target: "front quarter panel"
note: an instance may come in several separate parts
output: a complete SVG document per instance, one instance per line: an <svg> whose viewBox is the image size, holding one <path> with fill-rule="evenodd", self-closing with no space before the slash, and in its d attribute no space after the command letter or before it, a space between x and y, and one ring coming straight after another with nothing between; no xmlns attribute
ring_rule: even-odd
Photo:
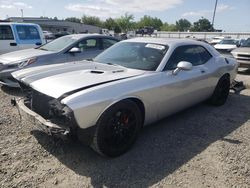
<svg viewBox="0 0 250 188"><path fill-rule="evenodd" d="M157 119L157 105L153 105L158 103L158 98L155 96L159 95L160 86L157 86L161 83L159 81L162 75L163 74L155 72L148 74L127 79L113 82L95 87L76 93L65 98L61 102L65 104L73 110L75 118L78 124L82 128L87 128L91 126L95 125L102 113L113 104L124 99L130 98L134 98L138 99L143 102L145 110L145 124L151 123Z"/></svg>

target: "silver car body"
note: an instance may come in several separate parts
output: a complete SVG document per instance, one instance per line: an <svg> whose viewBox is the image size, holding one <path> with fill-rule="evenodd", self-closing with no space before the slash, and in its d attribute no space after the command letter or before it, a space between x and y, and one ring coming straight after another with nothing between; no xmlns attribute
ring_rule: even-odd
<svg viewBox="0 0 250 188"><path fill-rule="evenodd" d="M69 52L75 45L81 41L89 39L110 39L114 40L119 41L119 40L112 37L96 34L75 34L71 35L68 35L64 37L71 37L75 39L74 43L69 44L59 51L47 51L40 49L28 49L12 52L6 54L0 55L0 84L6 85L12 87L20 87L13 79L11 75L12 72L25 68L45 65L61 63L93 58L104 50L100 48L91 50L87 50L79 53L71 53ZM24 67L19 66L23 62L30 61L29 60L36 61L31 64Z"/></svg>
<svg viewBox="0 0 250 188"><path fill-rule="evenodd" d="M230 74L231 83L236 76L237 62L233 59L226 59L217 52L213 47L206 43L190 40L150 38L136 38L121 42L136 42L168 45L169 49L162 60L156 71L147 71L127 68L119 66L90 62L81 63L81 62L57 65L53 68L54 65L32 68L15 72L12 75L18 80L34 90L42 94L57 100L61 104L65 105L72 110L76 121L79 128L84 129L94 126L97 122L99 118L109 107L118 102L125 99L130 99L142 104L145 112L144 121L145 126L166 116L174 113L205 100L211 96L220 78L225 74ZM177 74L173 74L173 71L163 71L164 68L175 48L184 45L198 45L202 46L208 50L212 57L207 63L197 66L193 66L191 70L187 71L181 71Z"/></svg>

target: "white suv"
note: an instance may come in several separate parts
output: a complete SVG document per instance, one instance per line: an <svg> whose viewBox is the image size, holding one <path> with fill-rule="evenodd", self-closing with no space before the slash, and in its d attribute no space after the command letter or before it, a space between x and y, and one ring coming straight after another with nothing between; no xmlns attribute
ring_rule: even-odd
<svg viewBox="0 0 250 188"><path fill-rule="evenodd" d="M37 47L45 43L44 35L43 34L42 30L39 25L35 24L26 23L22 23L2 22L4 23L0 23L0 54L2 54L18 50Z"/></svg>

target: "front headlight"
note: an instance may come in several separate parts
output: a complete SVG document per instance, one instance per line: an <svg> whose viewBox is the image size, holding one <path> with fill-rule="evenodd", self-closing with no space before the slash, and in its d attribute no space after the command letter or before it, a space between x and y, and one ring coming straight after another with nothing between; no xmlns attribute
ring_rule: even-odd
<svg viewBox="0 0 250 188"><path fill-rule="evenodd" d="M234 58L237 58L237 53L233 52L230 53L232 54Z"/></svg>
<svg viewBox="0 0 250 188"><path fill-rule="evenodd" d="M19 62L18 65L19 68L22 68L26 66L36 62L37 58L35 57L33 58L32 58Z"/></svg>

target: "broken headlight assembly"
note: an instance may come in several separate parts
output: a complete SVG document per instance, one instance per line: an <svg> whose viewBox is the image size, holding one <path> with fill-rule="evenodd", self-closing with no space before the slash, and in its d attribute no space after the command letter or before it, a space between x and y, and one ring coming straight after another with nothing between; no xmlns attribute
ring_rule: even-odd
<svg viewBox="0 0 250 188"><path fill-rule="evenodd" d="M32 58L25 60L22 61L17 63L18 67L21 68L25 67L36 62L37 60L37 58L35 57L33 58Z"/></svg>

